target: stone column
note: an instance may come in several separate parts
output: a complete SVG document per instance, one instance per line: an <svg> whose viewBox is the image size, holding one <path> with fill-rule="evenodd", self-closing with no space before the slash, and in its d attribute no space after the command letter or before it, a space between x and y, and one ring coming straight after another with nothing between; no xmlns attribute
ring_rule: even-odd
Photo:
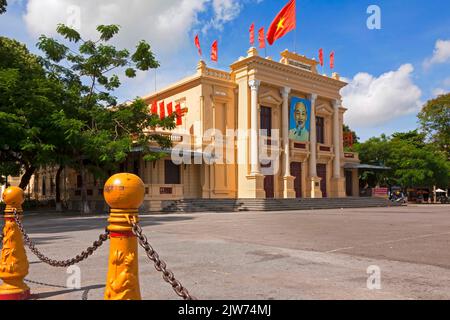
<svg viewBox="0 0 450 320"><path fill-rule="evenodd" d="M251 91L251 116L250 151L251 171L251 175L259 175L260 173L259 153L258 126L258 92L260 84L260 81L256 80L250 80L249 84Z"/></svg>
<svg viewBox="0 0 450 320"><path fill-rule="evenodd" d="M340 132L339 115L339 111L341 103L338 99L333 102L334 109L333 124L333 133L334 155L335 155L334 162L334 172L333 176L336 180L341 178L341 156L340 139L341 135Z"/></svg>
<svg viewBox="0 0 450 320"><path fill-rule="evenodd" d="M311 94L310 97L311 101L310 130L310 151L309 168L310 176L313 177L317 177L317 143L316 120L316 115L315 104L317 99L317 95L315 94Z"/></svg>
<svg viewBox="0 0 450 320"><path fill-rule="evenodd" d="M317 94L310 94L311 105L310 126L310 148L309 167L309 171L311 182L311 198L322 198L322 193L320 189L320 185L321 179L317 175L317 143L316 120L316 106Z"/></svg>
<svg viewBox="0 0 450 320"><path fill-rule="evenodd" d="M296 196L294 187L294 183L295 177L291 177L290 164L290 150L289 127L289 94L292 88L284 87L281 90L281 94L283 98L282 113L282 131L284 154L284 164L283 162L284 171L283 169L284 175L283 179L284 181L284 198L295 198Z"/></svg>
<svg viewBox="0 0 450 320"><path fill-rule="evenodd" d="M341 147L343 142L341 138L342 126L340 119L340 114L341 100L334 100L333 103L334 112L333 119L333 139L334 151L333 172L333 176L331 196L338 198L346 197L345 182L345 178L341 174Z"/></svg>
<svg viewBox="0 0 450 320"><path fill-rule="evenodd" d="M287 87L281 88L281 93L283 98L282 113L282 134L283 138L284 156L285 154L284 161L284 177L291 176L290 167L290 151L289 128L289 94L291 89Z"/></svg>

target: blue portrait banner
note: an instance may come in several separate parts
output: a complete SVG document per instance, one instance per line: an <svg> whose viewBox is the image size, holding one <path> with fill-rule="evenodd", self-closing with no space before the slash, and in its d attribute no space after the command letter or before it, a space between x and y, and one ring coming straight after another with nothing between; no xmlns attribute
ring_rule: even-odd
<svg viewBox="0 0 450 320"><path fill-rule="evenodd" d="M290 107L289 135L289 139L299 142L308 142L310 139L310 129L311 125L310 121L311 107L311 102L312 101L296 97L292 97Z"/></svg>

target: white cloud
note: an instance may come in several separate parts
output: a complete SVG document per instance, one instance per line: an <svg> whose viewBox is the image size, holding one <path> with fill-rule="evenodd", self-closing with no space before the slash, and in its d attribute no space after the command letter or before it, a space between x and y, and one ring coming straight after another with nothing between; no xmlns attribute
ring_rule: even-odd
<svg viewBox="0 0 450 320"><path fill-rule="evenodd" d="M98 38L96 27L101 24L117 24L121 26L121 31L115 39L115 45L131 49L139 40L145 40L151 44L152 48L162 65L158 70L158 88L168 84L191 73L195 72L197 57L195 48L189 51L189 47L193 47L192 30L208 25L212 29L222 30L223 25L236 19L244 6L251 3L260 2L255 0L107 0L19 0L26 1L27 6L23 18L28 33L35 38L43 34L51 36L56 35L56 25L60 23L76 26L78 17L80 29L83 38L90 39ZM133 97L138 94L146 94L154 90L154 72L139 75L136 79L123 79L123 86L118 94L120 98ZM179 63L181 54L183 63Z"/></svg>
<svg viewBox="0 0 450 320"><path fill-rule="evenodd" d="M448 94L448 91L444 89L440 88L437 88L432 91L434 92L432 92L434 97L435 97L446 94L447 92Z"/></svg>
<svg viewBox="0 0 450 320"><path fill-rule="evenodd" d="M450 40L438 40L435 45L435 47L434 52L432 57L425 60L423 64L426 69L430 68L432 65L436 64L440 64L448 62L450 62Z"/></svg>
<svg viewBox="0 0 450 320"><path fill-rule="evenodd" d="M27 9L23 17L29 32L34 36L38 36L42 34L55 35L56 24L61 23L70 24L74 18L74 9L79 11L81 31L82 35L87 38L97 38L95 27L100 24L119 24L122 28L117 40L121 45L128 46L133 45L141 39L147 40L154 47L155 51L160 53L175 52L183 48L191 43L190 32L195 25L208 25L213 28L221 30L224 24L237 18L243 7L237 0L111 0L28 0ZM209 17L204 21L199 21L199 14L207 12Z"/></svg>
<svg viewBox="0 0 450 320"><path fill-rule="evenodd" d="M406 115L412 114L420 110L421 104L420 100L422 93L418 86L413 83L412 76L415 68L410 64L406 64L401 66L398 70L385 73L378 77L375 77L367 73L358 73L341 92L344 106L348 108L345 121L351 126L356 128L369 127L373 127Z"/></svg>
<svg viewBox="0 0 450 320"><path fill-rule="evenodd" d="M222 24L234 20L238 16L241 10L241 6L237 0L213 0L214 18L213 20L216 26L222 27Z"/></svg>

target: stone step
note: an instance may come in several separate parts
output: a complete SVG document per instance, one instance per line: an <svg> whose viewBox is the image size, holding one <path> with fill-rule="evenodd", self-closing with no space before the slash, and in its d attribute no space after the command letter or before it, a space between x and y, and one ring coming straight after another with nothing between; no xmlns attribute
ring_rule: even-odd
<svg viewBox="0 0 450 320"><path fill-rule="evenodd" d="M166 207L163 211L168 212L229 212L252 211L286 211L303 210L326 209L354 208L375 207L385 207L398 205L385 199L379 198L361 198L354 197L350 198L341 198L305 199L186 199L175 201Z"/></svg>

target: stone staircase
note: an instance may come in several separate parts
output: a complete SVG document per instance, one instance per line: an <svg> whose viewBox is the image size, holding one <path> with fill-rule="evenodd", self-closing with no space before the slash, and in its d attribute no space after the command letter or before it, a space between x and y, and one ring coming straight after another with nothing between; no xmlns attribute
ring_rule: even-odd
<svg viewBox="0 0 450 320"><path fill-rule="evenodd" d="M396 206L398 205L385 199L379 198L364 198L350 197L348 198L301 199L185 199L168 203L162 212L234 212L257 211L288 211L307 210L330 209L353 208L383 207Z"/></svg>

